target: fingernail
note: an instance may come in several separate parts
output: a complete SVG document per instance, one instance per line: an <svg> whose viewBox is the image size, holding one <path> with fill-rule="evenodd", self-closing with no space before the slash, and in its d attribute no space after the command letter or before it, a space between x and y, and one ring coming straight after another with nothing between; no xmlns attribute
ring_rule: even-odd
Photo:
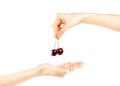
<svg viewBox="0 0 120 86"><path fill-rule="evenodd" d="M59 39L58 35L57 37L56 35L56 39Z"/></svg>
<svg viewBox="0 0 120 86"><path fill-rule="evenodd" d="M58 40L60 36L58 33L57 36Z"/></svg>

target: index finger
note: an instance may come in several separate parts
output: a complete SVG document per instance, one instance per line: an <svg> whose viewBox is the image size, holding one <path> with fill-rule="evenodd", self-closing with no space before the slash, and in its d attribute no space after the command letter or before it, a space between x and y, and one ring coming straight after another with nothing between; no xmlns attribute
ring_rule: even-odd
<svg viewBox="0 0 120 86"><path fill-rule="evenodd" d="M62 23L63 24L62 20L57 14L57 16L54 22L54 31L55 35L61 28Z"/></svg>

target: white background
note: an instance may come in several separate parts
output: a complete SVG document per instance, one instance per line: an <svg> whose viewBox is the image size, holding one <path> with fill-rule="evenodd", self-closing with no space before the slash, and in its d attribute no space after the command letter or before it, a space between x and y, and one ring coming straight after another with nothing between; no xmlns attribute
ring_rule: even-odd
<svg viewBox="0 0 120 86"><path fill-rule="evenodd" d="M103 13L120 14L120 4L119 0L63 0L0 0L0 75L12 73L28 69L43 63L61 64L64 62L72 61L70 62L81 61L85 63L82 68L73 72L69 74L64 78L48 77L40 77L34 78L30 80L20 84L17 86L41 86L39 85L46 86L69 86L67 85L74 86L120 86L120 33L109 29L92 25L88 25L84 24L76 26L70 29L61 37L59 41L61 46L65 51L63 55L61 56L52 57L50 54L50 50L53 49L54 41L55 41L54 36L53 29L51 25L54 20L57 13L65 13L84 12Z"/></svg>

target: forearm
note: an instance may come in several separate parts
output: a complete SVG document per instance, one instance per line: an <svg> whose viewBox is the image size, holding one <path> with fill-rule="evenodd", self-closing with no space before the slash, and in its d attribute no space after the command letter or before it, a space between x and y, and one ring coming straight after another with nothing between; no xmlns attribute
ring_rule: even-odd
<svg viewBox="0 0 120 86"><path fill-rule="evenodd" d="M37 76L36 70L32 69L30 69L25 71L24 71L12 74L3 76L0 77L0 80L1 84L4 84L2 85L0 85L1 86L13 86L27 80L36 76Z"/></svg>
<svg viewBox="0 0 120 86"><path fill-rule="evenodd" d="M4 85L0 80L0 86L4 86Z"/></svg>
<svg viewBox="0 0 120 86"><path fill-rule="evenodd" d="M82 20L82 22L87 24L91 24L104 27L113 29L117 31L120 31L120 15L104 14L96 14L92 13L94 14L90 13L92 14L88 14L88 16Z"/></svg>

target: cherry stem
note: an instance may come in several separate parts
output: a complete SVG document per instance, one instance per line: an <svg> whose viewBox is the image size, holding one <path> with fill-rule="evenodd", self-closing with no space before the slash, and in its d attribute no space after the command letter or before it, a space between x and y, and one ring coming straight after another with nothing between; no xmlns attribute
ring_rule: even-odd
<svg viewBox="0 0 120 86"><path fill-rule="evenodd" d="M57 38L57 44L59 49L59 40Z"/></svg>
<svg viewBox="0 0 120 86"><path fill-rule="evenodd" d="M56 41L55 41L54 45L54 49L55 49Z"/></svg>
<svg viewBox="0 0 120 86"><path fill-rule="evenodd" d="M54 49L56 48L56 43L58 48L59 48L59 41L60 40L56 39L55 38Z"/></svg>

